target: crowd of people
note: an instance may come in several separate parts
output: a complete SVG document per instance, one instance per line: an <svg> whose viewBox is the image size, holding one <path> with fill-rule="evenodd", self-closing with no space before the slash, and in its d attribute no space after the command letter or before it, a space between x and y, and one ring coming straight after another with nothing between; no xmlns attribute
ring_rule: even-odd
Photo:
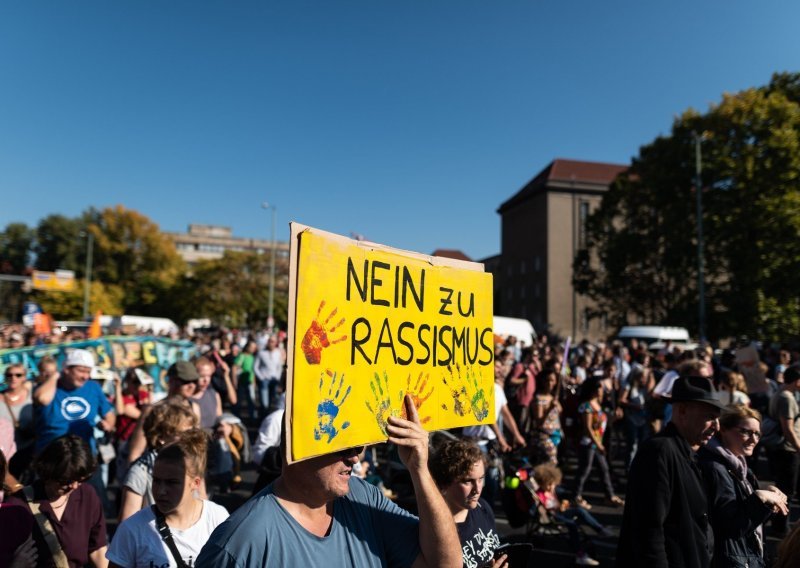
<svg viewBox="0 0 800 568"><path fill-rule="evenodd" d="M653 352L645 344L583 343L569 347L543 336L524 346L512 336L496 343L494 376L495 424L452 430L444 442L432 444L409 397L404 414L388 418L387 433L407 473L414 502L404 508L396 500L401 488L384 479L374 453L358 447L289 465L285 455L285 334L220 331L195 337L197 356L191 361L176 361L165 373L166 392L157 393L155 379L138 368L128 368L122 377L95 373L96 362L91 351L71 349L60 367L48 356L41 360L35 377L19 364L6 365L0 413L0 523L13 528L0 545L0 566L217 566L358 565L503 567L518 565L529 551L504 545L493 516L509 492L527 491L523 514L563 528L550 536L563 539L579 565L594 565L592 539L613 539L614 533L595 518L589 485L594 475L608 506L624 510L617 555L618 566L769 566L766 537L783 538L777 566L800 565L800 534L790 523L800 467L800 353L762 348L759 389L748 383L733 350L685 349L670 345ZM246 467L259 470L253 498L231 512L211 500L239 487ZM523 487L504 482L518 467L527 471ZM758 482L756 472L774 480L774 486ZM119 524L111 535L106 531L108 518ZM30 338L14 337L16 347L28 344ZM18 331L3 334L5 346Z"/></svg>

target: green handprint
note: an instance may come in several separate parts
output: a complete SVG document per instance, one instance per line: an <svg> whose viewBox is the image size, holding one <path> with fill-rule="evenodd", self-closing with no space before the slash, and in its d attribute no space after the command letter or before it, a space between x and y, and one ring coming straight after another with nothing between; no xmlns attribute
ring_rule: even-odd
<svg viewBox="0 0 800 568"><path fill-rule="evenodd" d="M443 382L450 390L453 401L453 412L459 416L466 416L467 406L478 421L483 421L488 415L489 409L484 390L477 381L481 376L473 372L471 367L466 367L464 379L461 375L461 367L456 363L455 369L451 366L447 366L450 377L449 382L446 376L442 377ZM447 405L443 403L442 408L449 411Z"/></svg>
<svg viewBox="0 0 800 568"><path fill-rule="evenodd" d="M386 428L388 424L388 418L391 416L399 416L400 411L393 408L389 388L389 380L386 372L384 370L383 377L383 384L381 384L381 378L376 371L374 375L374 380L370 380L370 387L374 396L374 408L367 400L365 403L370 412L374 415L377 423L381 431L384 435L388 436ZM402 400L402 392L399 400Z"/></svg>

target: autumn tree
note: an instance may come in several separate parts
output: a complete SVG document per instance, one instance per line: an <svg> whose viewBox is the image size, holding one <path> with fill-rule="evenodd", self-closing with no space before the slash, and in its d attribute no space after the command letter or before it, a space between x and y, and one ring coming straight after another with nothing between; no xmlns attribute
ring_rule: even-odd
<svg viewBox="0 0 800 568"><path fill-rule="evenodd" d="M705 275L708 337L743 335L779 340L800 336L800 178L800 74L780 74L766 87L726 95L703 115L691 109L676 119L669 136L660 137L642 148L629 169L616 180L587 222L587 247L576 254L574 284L579 292L589 295L616 323L639 322L681 325L697 330L698 295L697 284L697 228L695 174L695 139L699 135L702 146L702 174Z"/></svg>
<svg viewBox="0 0 800 568"><path fill-rule="evenodd" d="M55 291L35 290L30 293L30 300L40 305L45 313L49 314L57 320L79 320L83 318L84 287L85 281L79 278L73 290L67 291ZM90 304L93 314L99 309L104 314L112 315L125 313L125 308L123 303L124 293L121 287L111 284L107 284L94 280L90 286Z"/></svg>
<svg viewBox="0 0 800 568"><path fill-rule="evenodd" d="M94 238L94 259L93 277L103 282L120 286L123 292L123 305L127 312L142 315L164 315L165 306L163 300L185 271L186 265L178 254L172 241L160 231L158 225L139 212L118 205L95 213L88 227Z"/></svg>

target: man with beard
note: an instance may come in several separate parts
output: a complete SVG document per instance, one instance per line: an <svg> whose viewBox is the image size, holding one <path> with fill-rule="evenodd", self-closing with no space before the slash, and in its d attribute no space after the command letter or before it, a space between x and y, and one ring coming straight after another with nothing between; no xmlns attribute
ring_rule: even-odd
<svg viewBox="0 0 800 568"><path fill-rule="evenodd" d="M707 568L710 564L713 551L713 535L708 516L708 505L700 470L696 462L695 452L712 438L719 428L718 419L722 406L714 397L713 385L708 378L693 375L678 377L672 389L671 401L673 405L672 420L659 435L651 438L642 445L631 466L624 514L617 555L617 567L645 566L656 568L676 566L691 568Z"/></svg>

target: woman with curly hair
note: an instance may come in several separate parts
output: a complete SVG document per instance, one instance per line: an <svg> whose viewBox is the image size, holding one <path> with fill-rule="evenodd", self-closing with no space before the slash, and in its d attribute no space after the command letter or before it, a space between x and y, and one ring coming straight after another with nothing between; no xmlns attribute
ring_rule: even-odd
<svg viewBox="0 0 800 568"><path fill-rule="evenodd" d="M464 440L454 440L443 443L429 459L429 469L453 516L461 543L464 566L483 566L498 568L507 566L507 558L504 554L495 560L494 552L501 544L496 530L494 514L490 505L480 497L485 481L485 456L475 443Z"/></svg>
<svg viewBox="0 0 800 568"><path fill-rule="evenodd" d="M147 450L129 467L122 485L120 515L120 523L141 509L149 506L154 503L152 491L152 479L154 463L160 449L165 445L174 441L181 432L198 426L198 420L196 414L187 406L171 401L152 406L152 410L144 419L143 428Z"/></svg>

